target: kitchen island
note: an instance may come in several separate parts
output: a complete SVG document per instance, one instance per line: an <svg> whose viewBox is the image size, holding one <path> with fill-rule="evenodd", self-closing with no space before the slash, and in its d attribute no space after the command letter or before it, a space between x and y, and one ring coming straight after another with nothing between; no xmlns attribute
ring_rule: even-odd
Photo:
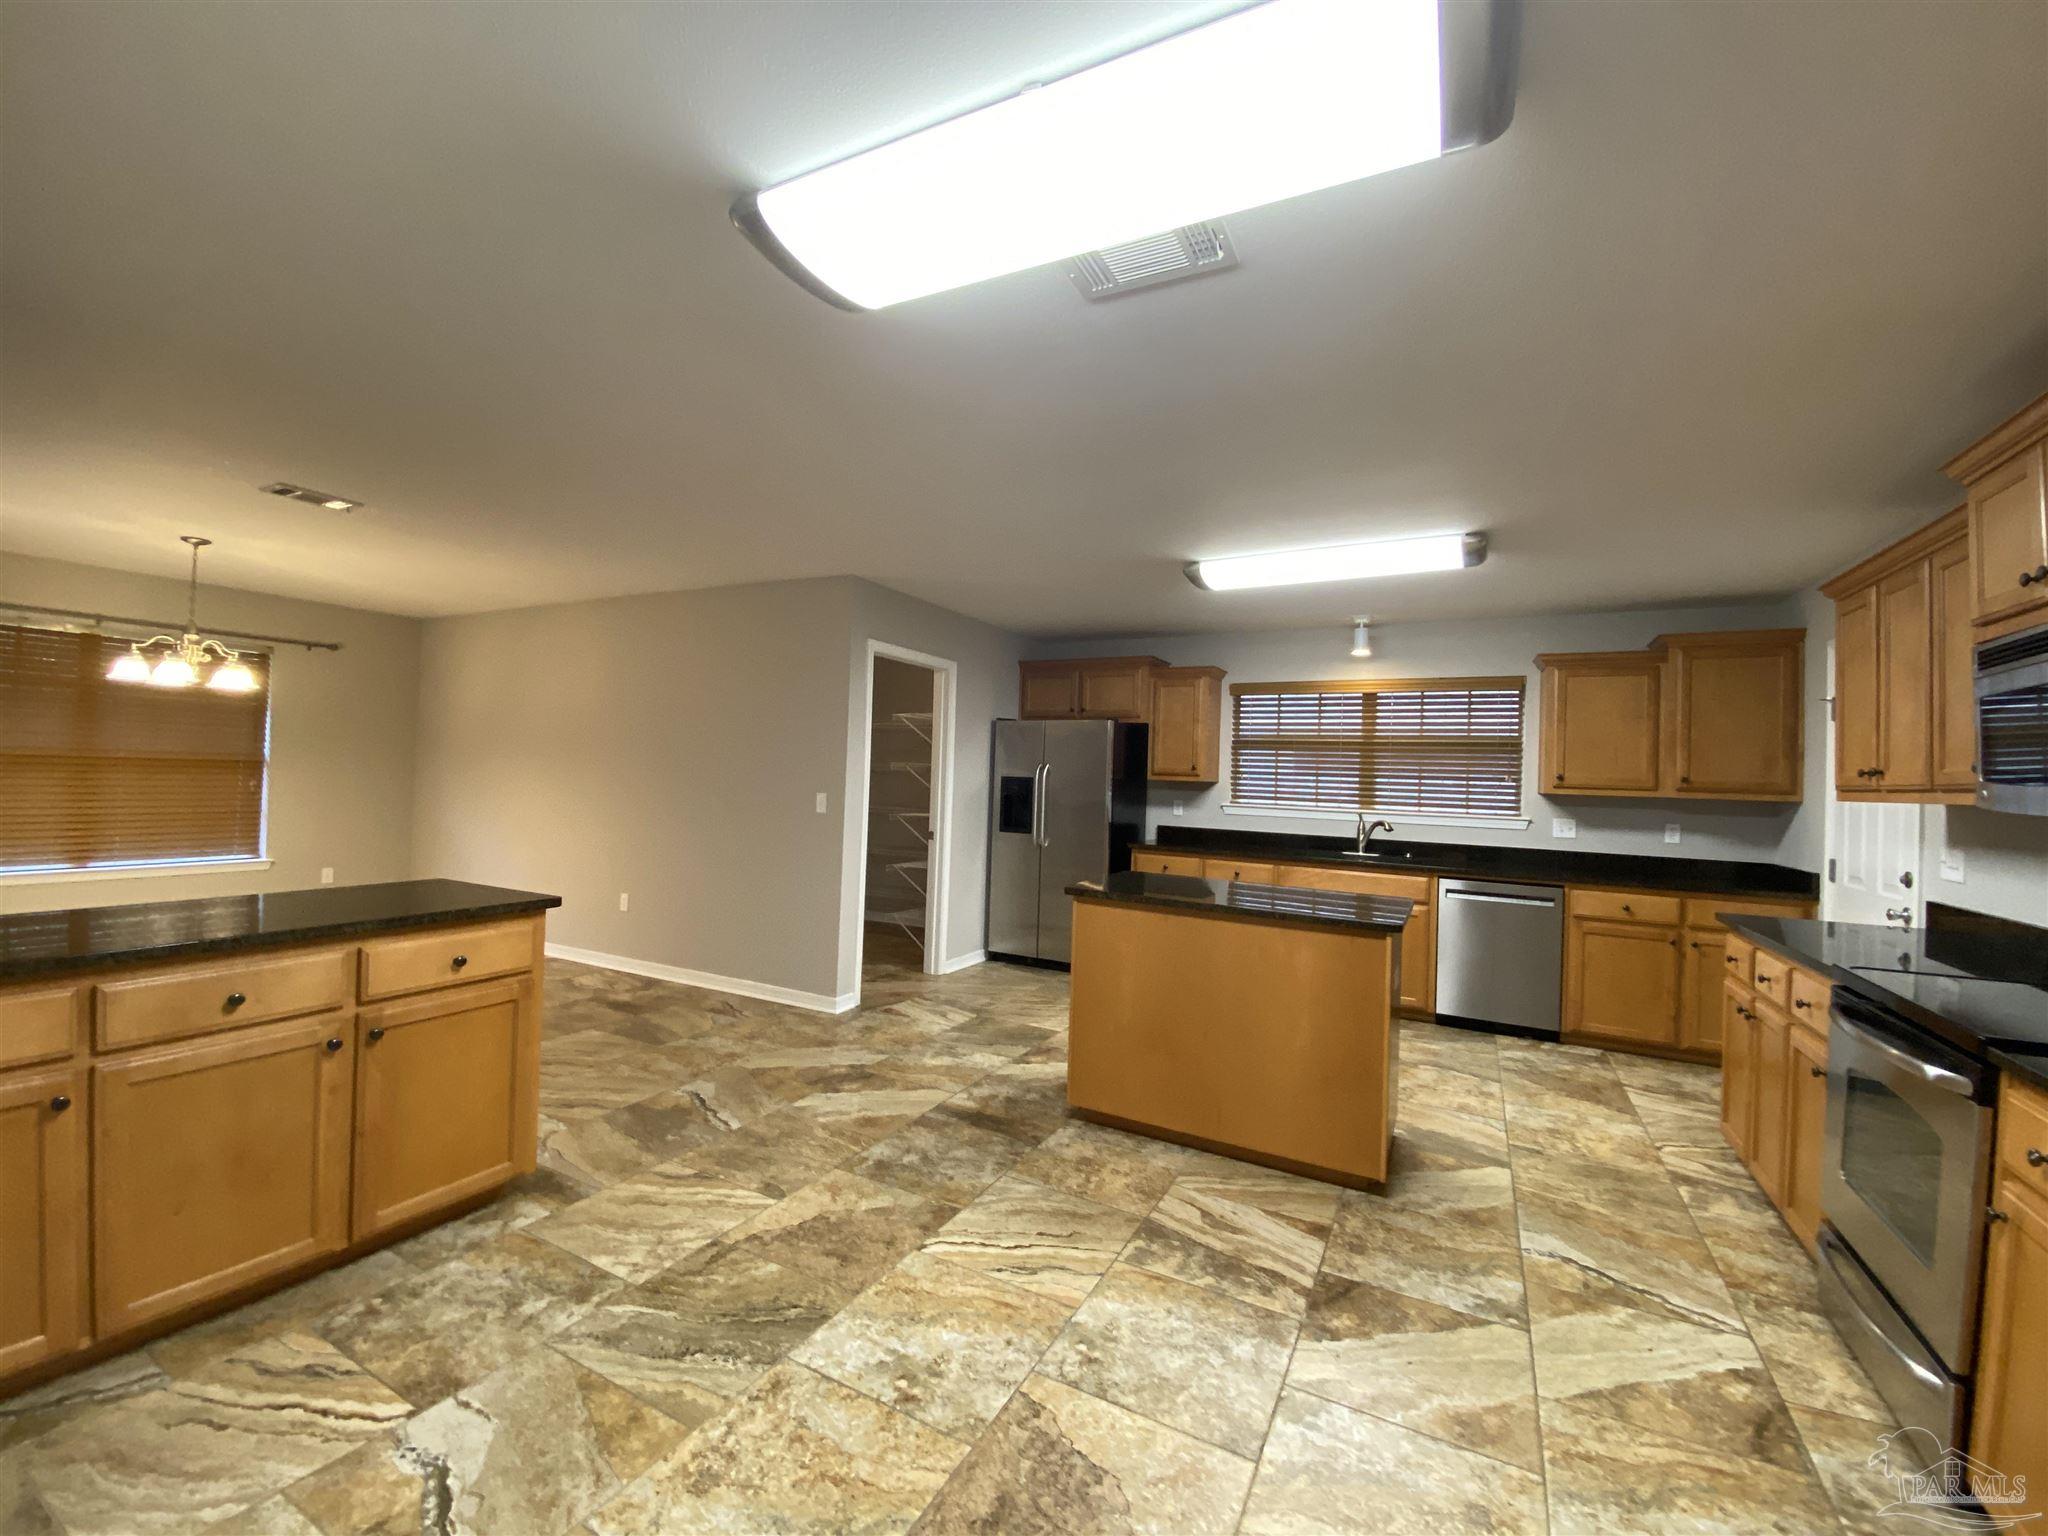
<svg viewBox="0 0 2048 1536"><path fill-rule="evenodd" d="M541 970L547 895L442 879L0 916L0 1397L457 1215L536 1163Z"/></svg>
<svg viewBox="0 0 2048 1536"><path fill-rule="evenodd" d="M1075 903L1070 1009L1068 1099L1075 1112L1097 1121L1355 1187L1373 1187L1387 1178L1397 1064L1393 1008L1399 985L1399 944L1412 907L1405 898L1129 871L1067 888Z"/></svg>

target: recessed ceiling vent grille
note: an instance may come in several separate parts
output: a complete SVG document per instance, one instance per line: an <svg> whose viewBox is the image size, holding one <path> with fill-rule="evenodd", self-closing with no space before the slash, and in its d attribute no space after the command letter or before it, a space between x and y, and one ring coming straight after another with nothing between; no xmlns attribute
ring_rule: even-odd
<svg viewBox="0 0 2048 1536"><path fill-rule="evenodd" d="M363 503L286 482L276 482L260 487L265 493L339 512L351 512L361 507Z"/></svg>
<svg viewBox="0 0 2048 1536"><path fill-rule="evenodd" d="M1203 222L1085 254L1069 262L1069 278L1086 299L1101 300L1143 288L1234 268L1238 261L1226 229L1218 222Z"/></svg>

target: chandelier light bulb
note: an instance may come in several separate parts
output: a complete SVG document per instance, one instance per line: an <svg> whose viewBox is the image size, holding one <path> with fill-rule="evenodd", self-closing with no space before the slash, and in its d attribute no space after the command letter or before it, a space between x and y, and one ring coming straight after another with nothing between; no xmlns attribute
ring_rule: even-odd
<svg viewBox="0 0 2048 1536"><path fill-rule="evenodd" d="M149 661L138 650L132 649L117 656L106 674L109 680L133 683L150 681L152 675Z"/></svg>
<svg viewBox="0 0 2048 1536"><path fill-rule="evenodd" d="M174 654L166 656L157 663L149 678L151 684L158 687L189 687L197 682L196 669L183 656Z"/></svg>
<svg viewBox="0 0 2048 1536"><path fill-rule="evenodd" d="M238 660L230 660L215 669L209 677L207 687L212 690L227 693L246 693L256 691L258 684L255 675L251 669Z"/></svg>

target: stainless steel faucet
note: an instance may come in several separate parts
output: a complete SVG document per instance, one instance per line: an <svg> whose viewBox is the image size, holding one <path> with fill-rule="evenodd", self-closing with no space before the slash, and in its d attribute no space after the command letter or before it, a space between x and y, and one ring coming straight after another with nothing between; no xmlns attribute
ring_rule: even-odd
<svg viewBox="0 0 2048 1536"><path fill-rule="evenodd" d="M1373 821L1368 826L1365 814L1361 812L1358 816L1356 851L1361 854L1367 851L1371 837L1376 832L1383 830L1391 834L1395 831L1394 825L1389 821L1382 819Z"/></svg>

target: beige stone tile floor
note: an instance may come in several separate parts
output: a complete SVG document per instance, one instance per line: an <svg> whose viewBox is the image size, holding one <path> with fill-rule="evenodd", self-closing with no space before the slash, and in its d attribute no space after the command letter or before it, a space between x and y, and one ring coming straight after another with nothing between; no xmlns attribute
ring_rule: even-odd
<svg viewBox="0 0 2048 1536"><path fill-rule="evenodd" d="M1862 1462L1886 1424L1883 1407L1818 1310L1810 1263L1720 1138L1713 1070L1411 1025L1404 1026L1394 1173L1383 1193L1349 1191L1072 1120L1064 1106L1065 977L995 964L930 978L878 943L860 1011L839 1019L551 961L543 1049L543 1166L475 1214L0 1406L0 1531L7 1536L397 1536L628 1536L771 1533L781 1536L1020 1536L1541 1532L1557 1535L1879 1531L1882 1494Z"/></svg>

